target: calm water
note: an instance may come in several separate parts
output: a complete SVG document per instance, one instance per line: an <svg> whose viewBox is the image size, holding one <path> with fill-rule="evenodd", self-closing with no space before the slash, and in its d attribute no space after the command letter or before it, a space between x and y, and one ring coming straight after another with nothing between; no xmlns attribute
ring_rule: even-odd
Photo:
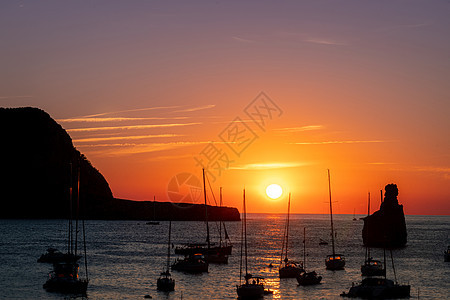
<svg viewBox="0 0 450 300"><path fill-rule="evenodd" d="M90 285L88 289L88 299L143 299L143 295L150 295L155 299L230 299L236 299L235 285L239 283L239 258L240 222L228 222L227 226L234 246L228 265L210 265L209 274L191 275L173 271L172 275L176 282L176 291L169 294L156 291L156 280L165 267L168 227L168 222L163 222L159 225L147 225L141 221L86 221ZM361 233L363 224L361 220L353 221L351 215L336 215L335 222L337 230L337 251L345 255L347 259L346 270L333 272L325 270L324 257L331 252L331 246L319 246L319 238L329 240L329 220L327 215L291 215L291 231L289 257L295 260L303 260L303 227L307 227L307 270L314 270L323 276L322 285L310 287L299 287L295 279L279 279L277 267L279 262L285 215L270 215L248 214L249 273L266 277L266 286L274 291L274 295L266 296L265 299L340 299L339 294L348 290L352 283L360 280L360 266L364 259ZM47 293L42 287L51 269L50 265L35 262L49 245L65 251L67 220L0 220L0 297L7 299L63 299L64 295ZM436 299L447 299L450 292L450 263L443 262L443 251L450 242L450 216L407 216L408 247L393 252L398 282L411 284L411 298ZM174 244L205 240L205 225L201 222L172 222L172 240ZM379 249L373 249L374 258L382 259L384 253ZM394 279L390 261L388 267L388 277ZM215 223L211 223L212 232L217 232ZM269 263L275 265L273 269L268 268Z"/></svg>

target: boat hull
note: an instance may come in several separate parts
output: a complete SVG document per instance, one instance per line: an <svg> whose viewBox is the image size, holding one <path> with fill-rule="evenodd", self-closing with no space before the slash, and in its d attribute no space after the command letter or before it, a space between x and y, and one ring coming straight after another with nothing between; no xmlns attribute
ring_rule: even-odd
<svg viewBox="0 0 450 300"><path fill-rule="evenodd" d="M263 297L264 295L264 286L259 284L242 284L244 285L237 286L237 294L239 298L240 299L259 299Z"/></svg>
<svg viewBox="0 0 450 300"><path fill-rule="evenodd" d="M312 271L313 272L305 272L300 275L301 276L296 277L297 281L298 281L299 285L305 286L309 285L313 285L320 284L322 277L317 275L316 272Z"/></svg>
<svg viewBox="0 0 450 300"><path fill-rule="evenodd" d="M410 297L410 285L404 285L394 284L392 280L377 278L370 278L370 280L365 280L359 285L351 287L348 293L341 294L341 296L346 297L353 298L376 299L406 298Z"/></svg>
<svg viewBox="0 0 450 300"><path fill-rule="evenodd" d="M286 267L281 267L279 270L279 277L282 278L295 278L299 276L304 271L302 268L295 266L284 266Z"/></svg>
<svg viewBox="0 0 450 300"><path fill-rule="evenodd" d="M175 280L171 278L164 277L157 279L157 289L161 291L169 292L170 291L174 291L175 287Z"/></svg>
<svg viewBox="0 0 450 300"><path fill-rule="evenodd" d="M51 278L42 286L46 291L51 292L67 293L74 294L81 294L85 295L87 290L88 282L87 280L77 280L69 278L61 278L63 279L55 278Z"/></svg>

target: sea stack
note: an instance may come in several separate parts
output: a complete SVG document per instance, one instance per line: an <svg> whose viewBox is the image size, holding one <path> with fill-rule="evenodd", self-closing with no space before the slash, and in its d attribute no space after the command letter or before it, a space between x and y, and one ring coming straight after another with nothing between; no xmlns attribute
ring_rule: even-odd
<svg viewBox="0 0 450 300"><path fill-rule="evenodd" d="M405 246L407 242L407 237L406 224L403 209L403 205L398 204L398 189L396 184L389 184L385 186L385 192L384 201L380 204L380 209L371 215L364 218L364 225L362 233L363 239L364 246L377 247L396 248Z"/></svg>

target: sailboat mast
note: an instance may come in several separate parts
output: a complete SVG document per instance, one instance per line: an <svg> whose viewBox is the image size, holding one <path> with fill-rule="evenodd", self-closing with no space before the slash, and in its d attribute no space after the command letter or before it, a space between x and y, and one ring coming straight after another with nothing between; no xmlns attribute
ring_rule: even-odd
<svg viewBox="0 0 450 300"><path fill-rule="evenodd" d="M246 210L245 193L245 188L244 191L243 197L244 211L244 236L245 254L245 267L246 279L247 277L248 272L247 259L247 241L246 224Z"/></svg>
<svg viewBox="0 0 450 300"><path fill-rule="evenodd" d="M169 230L168 247L168 251L167 262L166 271L168 274L170 267L170 254L171 250L170 252L171 235L171 219L169 222Z"/></svg>
<svg viewBox="0 0 450 300"><path fill-rule="evenodd" d="M242 283L242 272L243 256L243 252L244 234L244 222L242 218L241 225L241 239L240 256L240 277L239 275L240 282L240 286ZM245 197L245 188L244 190L244 199Z"/></svg>
<svg viewBox="0 0 450 300"><path fill-rule="evenodd" d="M210 236L208 220L207 203L206 191L205 180L205 170L204 168L202 169L203 173L203 188L204 192L205 210L205 220L207 232L207 241L208 253L209 255L210 243Z"/></svg>
<svg viewBox="0 0 450 300"><path fill-rule="evenodd" d="M156 204L155 206L156 202L155 204L156 200L156 196L154 194L153 209L153 221L157 220L156 219Z"/></svg>
<svg viewBox="0 0 450 300"><path fill-rule="evenodd" d="M288 259L288 254L289 236L289 223L290 209L290 205L291 193L289 193L288 206L287 222L286 235L286 246L285 257L285 261L289 260Z"/></svg>
<svg viewBox="0 0 450 300"><path fill-rule="evenodd" d="M303 269L307 270L306 269L306 227L304 227L304 232L303 247L303 252L304 256L303 263Z"/></svg>
<svg viewBox="0 0 450 300"><path fill-rule="evenodd" d="M76 210L75 229L75 256L77 255L78 241L78 228L79 210L79 201L80 183L80 166L78 166L77 171L77 195ZM80 164L80 161L79 162Z"/></svg>
<svg viewBox="0 0 450 300"><path fill-rule="evenodd" d="M69 217L68 228L69 226L68 235L68 253L72 253L72 186L73 182L72 177L72 163L69 163L70 168L69 181Z"/></svg>
<svg viewBox="0 0 450 300"><path fill-rule="evenodd" d="M370 214L370 192L368 192L368 217ZM367 248L367 259L370 259L370 242L369 244L368 242L369 246ZM369 220L367 223L368 227L367 225L367 234L368 232L367 236L369 237L369 231L368 233L369 225Z"/></svg>
<svg viewBox="0 0 450 300"><path fill-rule="evenodd" d="M330 174L330 170L328 168L328 179L329 193L330 211L331 230L332 252L334 258L335 256L335 249L334 234L333 217L332 209L331 192Z"/></svg>
<svg viewBox="0 0 450 300"><path fill-rule="evenodd" d="M223 222L222 221L222 217L220 218L219 227L219 245L221 248L222 244L222 226ZM222 187L220 187L220 196L219 207L222 207Z"/></svg>

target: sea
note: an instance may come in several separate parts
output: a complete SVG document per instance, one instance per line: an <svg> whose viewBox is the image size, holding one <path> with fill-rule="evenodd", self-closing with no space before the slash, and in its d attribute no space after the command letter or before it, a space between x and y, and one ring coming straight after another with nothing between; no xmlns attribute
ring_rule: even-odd
<svg viewBox="0 0 450 300"><path fill-rule="evenodd" d="M157 278L166 268L169 222L164 221L157 225L147 225L145 221L109 221L85 220L88 274L89 280L87 296L67 295L46 292L42 287L52 268L50 264L38 263L37 259L51 246L66 252L68 220L0 220L0 299L143 299L146 295L152 299L237 299L236 287L240 282L240 266L241 222L226 222L226 227L233 244L233 252L227 265L210 265L208 273L193 275L175 271L171 272L176 282L175 291L168 293L156 291ZM291 214L288 256L290 260L303 261L303 232L306 227L306 270L315 271L323 277L321 285L305 287L298 285L296 279L279 279L278 274L286 217L282 214L247 214L248 263L248 273L265 278L266 287L273 291L273 295L266 295L263 299L341 299L339 295L361 280L360 267L364 261L365 251L362 242L363 215L357 215L354 221L352 215L333 215L336 232L336 252L346 256L346 268L341 271L326 271L324 261L331 252L329 215ZM411 285L411 298L424 299L450 299L450 262L444 262L444 251L450 243L450 216L408 216L406 218L408 237L407 247L387 252L387 278ZM204 222L191 222L173 221L171 242L175 245L192 242L204 242L206 238L206 226ZM219 241L218 224L210 221L211 240ZM371 249L374 259L383 260L383 249ZM81 259L80 276L86 277L85 267ZM178 257L171 246L171 261ZM319 245L320 239L328 241L330 245Z"/></svg>

